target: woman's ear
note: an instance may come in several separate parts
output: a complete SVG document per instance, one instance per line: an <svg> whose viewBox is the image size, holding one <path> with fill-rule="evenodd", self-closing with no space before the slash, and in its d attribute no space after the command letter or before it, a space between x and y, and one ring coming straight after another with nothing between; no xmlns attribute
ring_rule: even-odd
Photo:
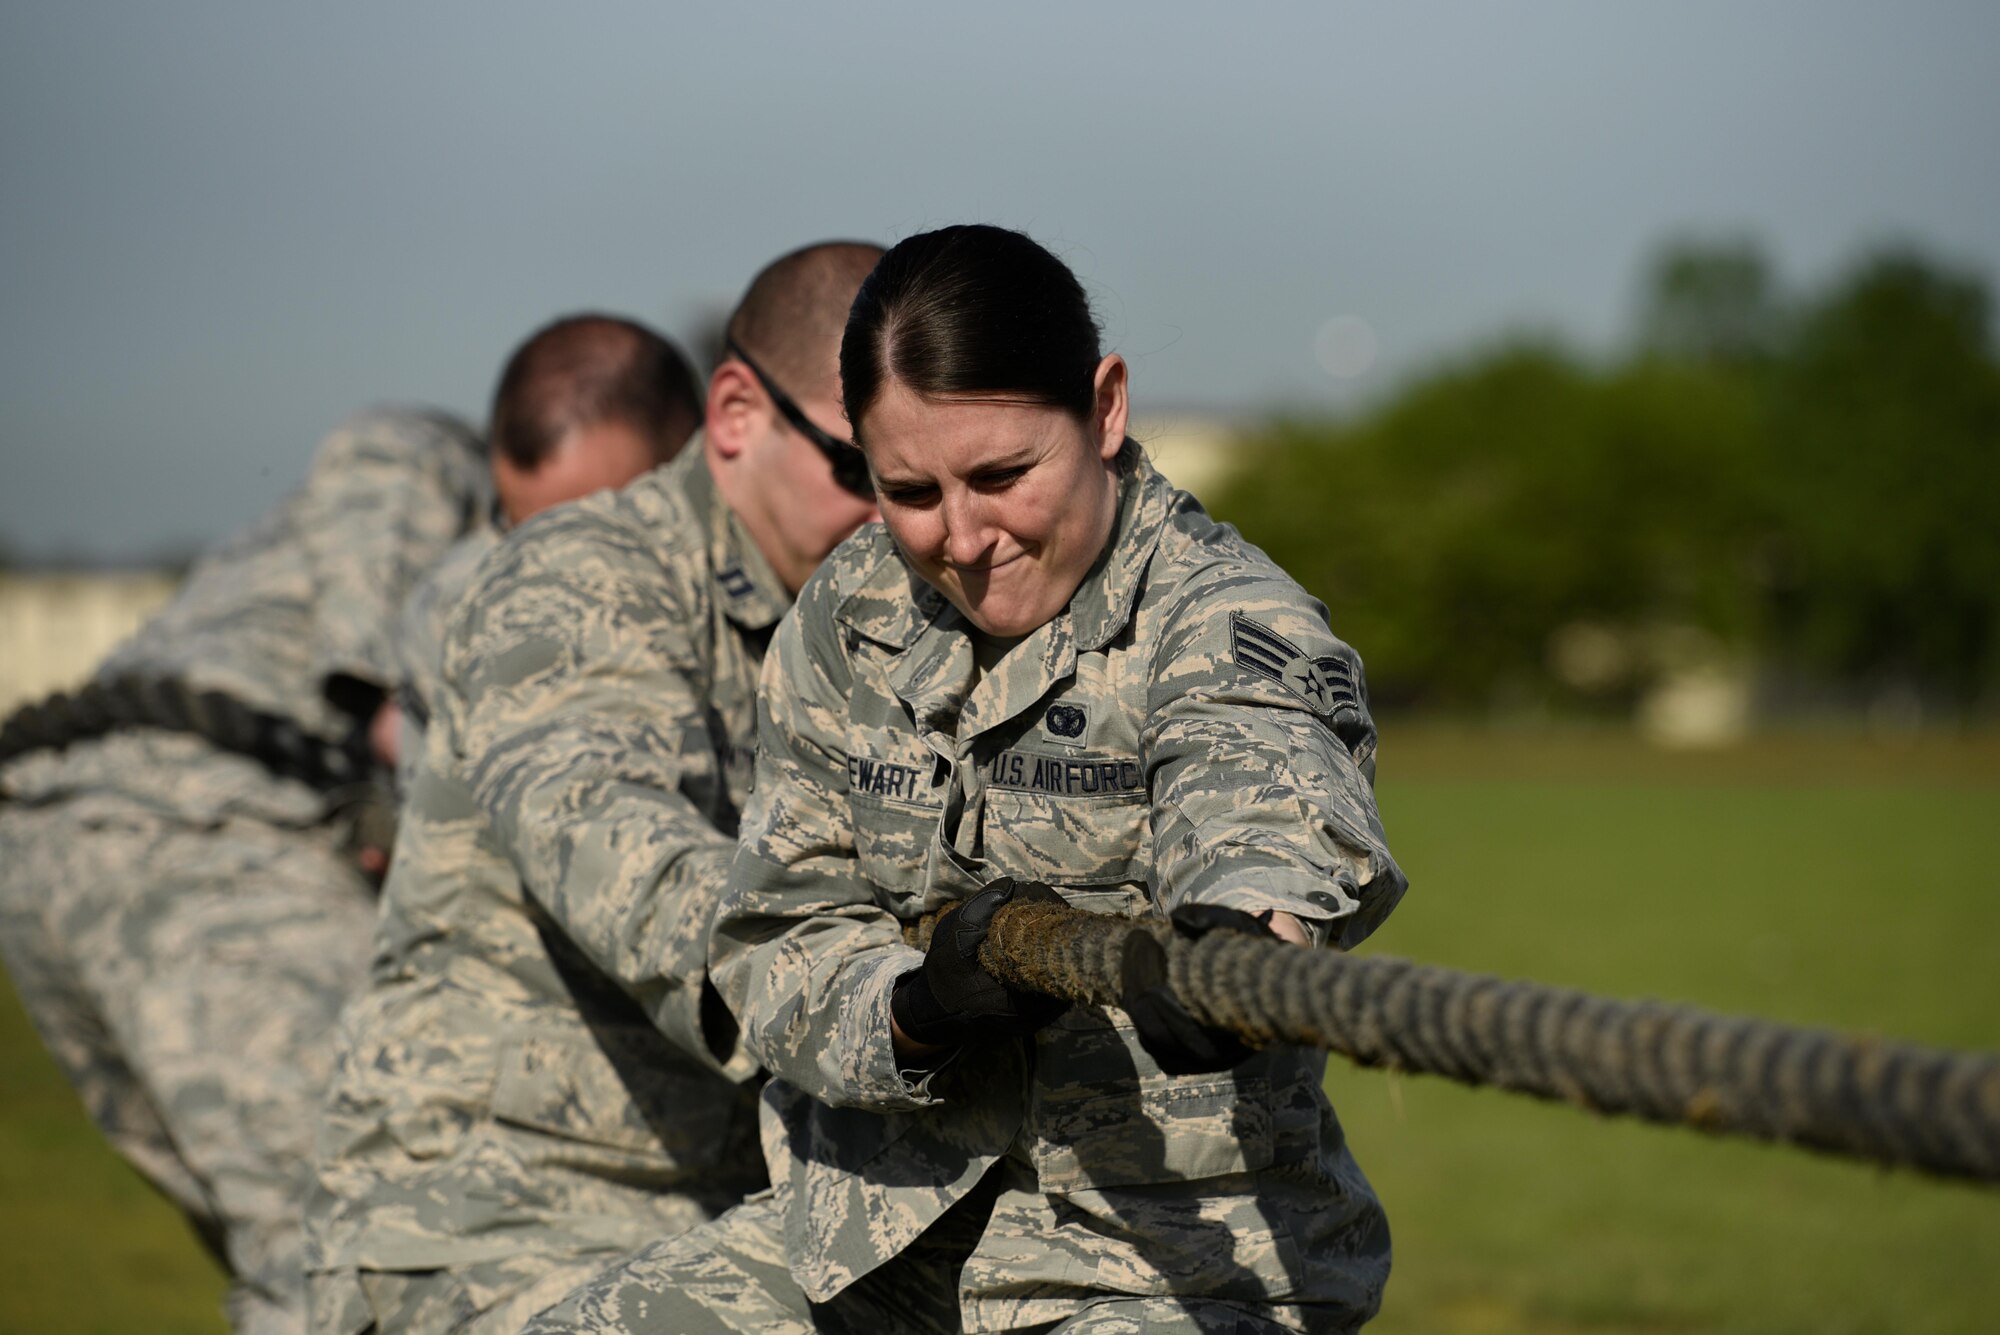
<svg viewBox="0 0 2000 1335"><path fill-rule="evenodd" d="M1116 457L1126 437L1129 411L1128 380L1127 364L1119 354L1109 354L1101 360L1094 377L1095 402L1092 429L1098 434L1101 457L1108 463Z"/></svg>

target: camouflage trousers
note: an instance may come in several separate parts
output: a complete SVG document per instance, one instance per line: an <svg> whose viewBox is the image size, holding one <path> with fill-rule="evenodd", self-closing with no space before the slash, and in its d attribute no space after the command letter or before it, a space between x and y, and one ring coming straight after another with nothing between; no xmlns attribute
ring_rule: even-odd
<svg viewBox="0 0 2000 1335"><path fill-rule="evenodd" d="M584 1257L557 1258L526 1250L521 1255L439 1269L401 1272L350 1270L314 1273L309 1276L310 1328L314 1335L516 1335L526 1322L602 1270L611 1258L601 1254Z"/></svg>
<svg viewBox="0 0 2000 1335"><path fill-rule="evenodd" d="M319 1105L332 1063L331 1043L339 1010L364 975L374 913L374 893L322 830L289 830L245 818L197 827L133 806L62 802L40 807L0 804L0 957L44 1042L77 1090L88 1113L114 1146L183 1211L232 1275L229 1320L238 1333L293 1335L305 1328L301 1214Z"/></svg>
<svg viewBox="0 0 2000 1335"><path fill-rule="evenodd" d="M746 1201L710 1224L644 1249L590 1279L528 1326L525 1335L808 1335L959 1334L962 1326L958 1295L960 1273L986 1225L993 1191L979 1191L964 1199L894 1259L857 1280L825 1303L811 1303L788 1271L783 1242L789 1194L777 1187ZM1278 1335L1293 1329L1246 1305L1206 1300L1105 1295L1065 1320L1022 1329L1078 1335Z"/></svg>

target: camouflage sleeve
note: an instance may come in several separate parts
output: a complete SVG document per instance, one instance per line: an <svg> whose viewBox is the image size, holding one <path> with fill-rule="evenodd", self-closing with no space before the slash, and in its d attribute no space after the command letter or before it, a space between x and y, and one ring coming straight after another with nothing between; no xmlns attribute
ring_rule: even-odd
<svg viewBox="0 0 2000 1335"><path fill-rule="evenodd" d="M397 618L397 631L392 647L397 663L396 678L405 710L422 722L428 719L431 701L437 693L445 625L473 572L469 569L455 569L451 555L418 580Z"/></svg>
<svg viewBox="0 0 2000 1335"><path fill-rule="evenodd" d="M401 728L398 761L398 788L406 793L422 748L434 701L438 695L446 623L477 573L481 559L497 544L492 528L482 526L457 542L440 561L418 579L398 615L392 648L397 660L396 679Z"/></svg>
<svg viewBox="0 0 2000 1335"><path fill-rule="evenodd" d="M733 1079L749 1077L756 1065L720 1033L713 1051L702 1020L720 1014L707 987L706 938L734 845L688 797L689 788L723 782L706 706L706 668L697 644L707 614L686 574L662 565L638 522L617 516L615 495L550 511L514 533L487 560L448 624L438 708L475 799L530 895L598 968L629 992L671 1042Z"/></svg>
<svg viewBox="0 0 2000 1335"><path fill-rule="evenodd" d="M396 775L398 793L409 794L429 727L432 704L439 694L444 618L455 604L441 605L435 582L438 571L435 567L412 591L398 617L394 648L398 660L396 696L400 714Z"/></svg>
<svg viewBox="0 0 2000 1335"><path fill-rule="evenodd" d="M473 431L453 418L418 411L377 409L349 418L324 441L315 455L299 502L298 521L314 584L314 673L334 702L352 710L354 683L386 691L396 685L398 657L393 647L397 615L417 577L437 561L474 518L488 485L483 450Z"/></svg>
<svg viewBox="0 0 2000 1335"><path fill-rule="evenodd" d="M430 719L430 703L438 694L438 673L444 663L444 629L480 569L480 562L501 543L497 533L483 524L456 542L437 564L422 574L396 617L396 688L405 713L411 713L420 727Z"/></svg>
<svg viewBox="0 0 2000 1335"><path fill-rule="evenodd" d="M1209 571L1191 583L1156 644L1142 747L1152 778L1157 893L1166 911L1184 902L1214 903L1254 912L1275 908L1298 916L1318 941L1350 949L1368 936L1398 902L1408 883L1388 852L1372 791L1376 739L1359 656L1329 631L1322 606L1276 571Z"/></svg>
<svg viewBox="0 0 2000 1335"><path fill-rule="evenodd" d="M830 582L823 575L808 583L797 606L781 625L765 662L760 697L756 781L731 874L730 894L718 918L711 944L711 969L750 1046L773 1074L827 1104L888 1112L935 1104L926 1082L905 1079L893 1049L888 996L897 977L921 964L922 955L902 942L899 920L880 905L857 860L845 799L846 752L842 724L850 677L832 627Z"/></svg>

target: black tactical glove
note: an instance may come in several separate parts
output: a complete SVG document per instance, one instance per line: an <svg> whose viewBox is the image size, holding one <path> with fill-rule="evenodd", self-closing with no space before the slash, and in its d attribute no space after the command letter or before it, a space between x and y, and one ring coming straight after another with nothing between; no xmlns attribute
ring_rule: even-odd
<svg viewBox="0 0 2000 1335"><path fill-rule="evenodd" d="M1033 1033L1068 1009L1069 1002L1002 983L979 965L978 952L996 911L1006 903L1033 900L1062 903L1062 896L1046 884L1005 879L995 881L939 920L921 968L901 976L892 992L891 1009L896 1024L907 1038L925 1044L952 1045L1009 1039Z"/></svg>
<svg viewBox="0 0 2000 1335"><path fill-rule="evenodd" d="M1121 1005L1134 1022L1141 1045L1168 1075L1190 1075L1231 1069L1256 1051L1232 1032L1206 1025L1193 1017L1167 988L1167 957L1164 945L1149 932L1133 931L1126 940L1121 963ZM1237 909L1205 904L1183 904L1169 916L1176 934L1193 941L1218 928L1277 938L1262 918Z"/></svg>

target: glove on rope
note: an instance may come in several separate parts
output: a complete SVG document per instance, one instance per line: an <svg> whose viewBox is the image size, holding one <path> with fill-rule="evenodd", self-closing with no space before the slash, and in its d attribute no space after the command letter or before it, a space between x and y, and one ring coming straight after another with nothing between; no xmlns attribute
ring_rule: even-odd
<svg viewBox="0 0 2000 1335"><path fill-rule="evenodd" d="M1121 959L1121 1005L1134 1022L1141 1045L1167 1074L1179 1076L1217 1072L1233 1068L1256 1051L1235 1034L1197 1021L1168 988L1167 953L1160 940L1148 932L1134 931L1126 938ZM1261 917L1236 909L1207 904L1183 904L1169 916L1177 936L1194 941L1214 930L1229 930L1278 939Z"/></svg>
<svg viewBox="0 0 2000 1335"><path fill-rule="evenodd" d="M977 956L996 911L1007 903L1029 901L1064 903L1059 893L1046 884L1004 878L991 884L939 919L922 966L900 977L891 996L892 1017L905 1036L921 1044L951 1045L1026 1037L1064 1013L1070 1002L1002 983L982 967Z"/></svg>

